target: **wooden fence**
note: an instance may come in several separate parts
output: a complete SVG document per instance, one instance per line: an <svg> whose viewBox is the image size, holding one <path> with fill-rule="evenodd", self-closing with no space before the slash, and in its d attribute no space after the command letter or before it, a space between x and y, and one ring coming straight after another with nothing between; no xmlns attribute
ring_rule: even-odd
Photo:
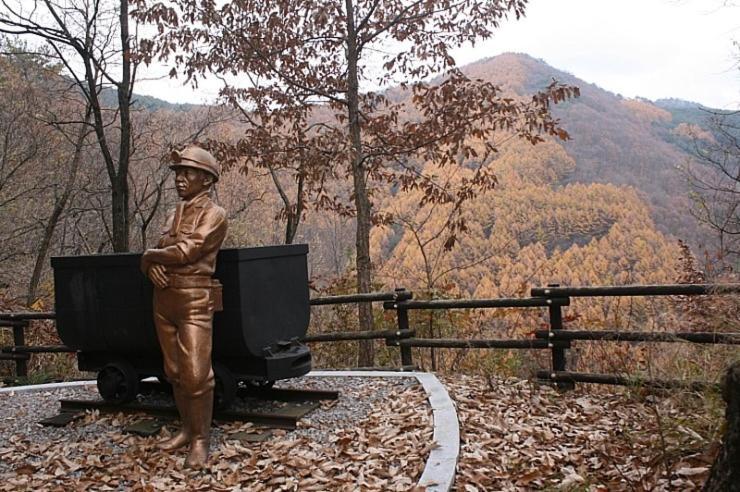
<svg viewBox="0 0 740 492"><path fill-rule="evenodd" d="M618 385L640 385L660 388L683 387L701 389L713 384L701 381L691 382L672 380L637 380L623 375L582 373L568 371L567 351L575 341L622 341L652 343L687 343L740 345L740 333L619 331L615 330L570 330L563 322L563 308L569 306L571 298L580 297L663 296L734 295L740 294L740 284L677 284L673 285L647 285L580 287L564 287L553 285L531 289L530 297L524 298L415 300L412 293L404 289L387 292L323 297L311 299L312 306L382 302L385 310L396 311L396 330L334 332L315 334L304 337L305 343L321 343L354 340L385 340L387 345L399 347L401 364L397 369L410 370L415 368L412 347L421 347L460 349L547 349L551 355L551 368L537 372L538 379L551 382L564 389L573 388L576 382ZM415 331L409 322L409 310L449 310L453 309L546 309L548 313L548 329L535 331L534 338L520 339L465 339L417 338ZM27 362L33 353L58 352L74 352L70 348L60 345L26 346L24 332L33 320L54 319L54 313L0 313L0 328L13 328L13 345L0 348L0 360L14 360L16 364L16 376L27 376Z"/></svg>

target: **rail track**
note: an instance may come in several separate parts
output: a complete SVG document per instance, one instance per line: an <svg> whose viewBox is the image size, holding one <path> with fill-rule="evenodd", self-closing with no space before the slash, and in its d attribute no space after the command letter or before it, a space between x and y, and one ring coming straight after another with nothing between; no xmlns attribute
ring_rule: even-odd
<svg viewBox="0 0 740 492"><path fill-rule="evenodd" d="M249 401L251 407L276 402L282 403L271 410L243 410L215 409L213 417L214 421L227 422L247 422L263 428L293 430L300 419L320 406L320 401L337 400L339 396L338 391L313 390L290 388L257 387L239 386L238 397ZM137 402L117 404L95 399L61 399L59 414L40 421L41 425L62 427L80 418L90 409L103 413L145 414L146 418L124 428L124 432L131 432L142 435L154 435L167 423L179 415L174 405ZM163 393L172 392L167 384L152 382L143 382L141 389L143 394Z"/></svg>

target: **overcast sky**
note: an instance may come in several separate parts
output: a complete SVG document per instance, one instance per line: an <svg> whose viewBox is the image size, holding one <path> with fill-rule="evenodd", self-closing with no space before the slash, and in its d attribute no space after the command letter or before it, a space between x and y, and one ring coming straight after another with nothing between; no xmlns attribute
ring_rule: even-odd
<svg viewBox="0 0 740 492"><path fill-rule="evenodd" d="M722 6L730 1L713 0L530 0L526 18L507 22L493 39L472 48L462 48L454 54L459 65L505 52L521 52L543 59L549 64L610 91L629 97L639 96L653 99L672 97L698 102L711 107L726 109L740 109L740 71L737 66L740 50L732 41L740 41L740 6ZM207 83L195 91L167 78L161 80L140 82L136 92L152 95L169 101L198 103L212 101L217 92L218 82ZM149 76L163 75L167 70L163 67L149 67Z"/></svg>

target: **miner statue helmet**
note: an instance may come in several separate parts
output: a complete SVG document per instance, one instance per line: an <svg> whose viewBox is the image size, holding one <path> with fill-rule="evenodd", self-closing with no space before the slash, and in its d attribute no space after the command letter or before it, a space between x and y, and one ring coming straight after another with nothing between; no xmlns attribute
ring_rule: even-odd
<svg viewBox="0 0 740 492"><path fill-rule="evenodd" d="M171 159L172 163L168 166L172 169L180 167L188 167L200 169L212 175L215 182L219 180L220 174L220 166L218 162L210 152L196 145L193 144L188 146L184 149L179 151L176 150L171 153Z"/></svg>

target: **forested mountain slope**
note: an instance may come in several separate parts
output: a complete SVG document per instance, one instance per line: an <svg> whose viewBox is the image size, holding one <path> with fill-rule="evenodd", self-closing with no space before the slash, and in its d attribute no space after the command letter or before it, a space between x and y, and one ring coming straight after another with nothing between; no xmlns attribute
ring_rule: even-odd
<svg viewBox="0 0 740 492"><path fill-rule="evenodd" d="M570 285L589 284L663 283L676 281L679 255L678 239L684 239L697 248L706 238L689 212L688 186L679 168L689 160L692 137L686 126L702 122L703 114L697 105L681 105L681 117L674 118L671 112L647 100L625 99L525 55L505 54L463 67L465 74L495 83L512 95L524 96L544 87L554 79L580 87L580 97L553 108L572 137L567 143L553 140L534 146L519 140L508 140L489 164L500 179L496 189L470 202L466 211L469 229L453 251L444 251L444 234L440 233L449 209L443 206L419 206L420 194L391 195L377 201L381 208L399 218L396 225L377 229L372 239L381 278L390 285L402 277L410 287L434 292L477 297L525 295L529 287L555 281ZM424 164L425 173L456 180L470 174L468 163L462 162L459 169L436 169L434 163ZM593 317L603 317L604 312L592 312Z"/></svg>
<svg viewBox="0 0 740 492"><path fill-rule="evenodd" d="M702 123L706 115L697 105L675 100L663 100L655 103L645 100L625 99L526 55L507 54L484 60L465 67L466 74L495 82L519 95L530 94L553 79L580 87L581 97L555 107L554 112L564 123L571 136L571 140L563 144L563 149L577 162L574 171L565 182L592 183L605 183L633 186L650 206L650 212L659 230L688 240L696 247L702 241L696 224L688 212L688 186L679 168L691 157L685 150L691 148L691 137L685 132L687 121L693 124Z"/></svg>

